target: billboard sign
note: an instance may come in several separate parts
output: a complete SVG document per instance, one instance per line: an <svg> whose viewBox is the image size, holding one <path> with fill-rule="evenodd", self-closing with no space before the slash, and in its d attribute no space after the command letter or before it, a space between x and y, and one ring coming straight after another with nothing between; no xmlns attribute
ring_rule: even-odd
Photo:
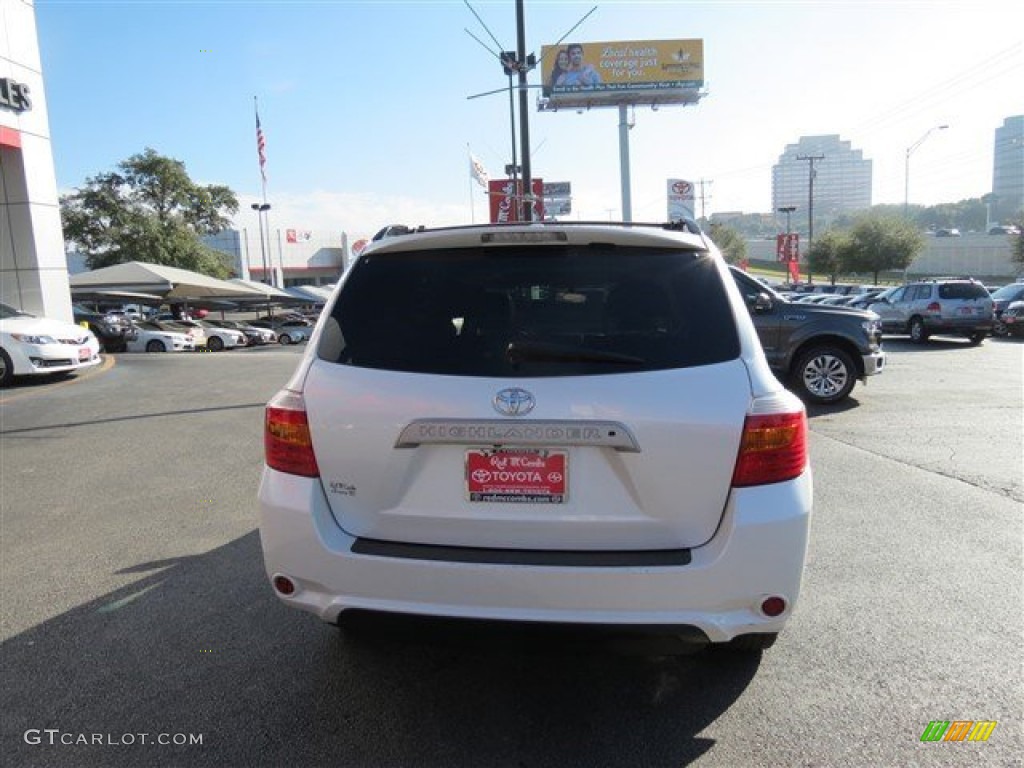
<svg viewBox="0 0 1024 768"><path fill-rule="evenodd" d="M694 186L692 182L679 179L667 179L668 221L678 221L684 219L695 219L694 206Z"/></svg>
<svg viewBox="0 0 1024 768"><path fill-rule="evenodd" d="M488 189L490 205L490 223L512 223L520 221L518 200L520 196L516 194L517 188L521 194L522 186L522 181L509 179L491 179L488 183ZM531 179L531 185L535 201L534 206L533 221L543 221L544 215L544 184L542 179Z"/></svg>
<svg viewBox="0 0 1024 768"><path fill-rule="evenodd" d="M622 104L674 104L697 103L704 83L704 68L703 39L684 39L680 40L580 43L542 47L542 88L546 100L541 102L541 109L550 110L566 107L585 107L616 106Z"/></svg>
<svg viewBox="0 0 1024 768"><path fill-rule="evenodd" d="M553 182L543 184L544 213L548 217L562 216L571 214L571 182Z"/></svg>

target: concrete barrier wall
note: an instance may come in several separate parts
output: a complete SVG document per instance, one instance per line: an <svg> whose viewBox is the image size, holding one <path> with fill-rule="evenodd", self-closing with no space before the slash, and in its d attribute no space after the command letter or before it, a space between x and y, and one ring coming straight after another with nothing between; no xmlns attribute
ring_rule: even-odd
<svg viewBox="0 0 1024 768"><path fill-rule="evenodd" d="M969 234L961 237L928 237L925 250L917 257L907 270L908 276L949 275L976 275L980 276L1013 278L1024 273L1024 267L1011 261L1010 236L999 235ZM775 240L747 240L748 258L755 261L775 261Z"/></svg>

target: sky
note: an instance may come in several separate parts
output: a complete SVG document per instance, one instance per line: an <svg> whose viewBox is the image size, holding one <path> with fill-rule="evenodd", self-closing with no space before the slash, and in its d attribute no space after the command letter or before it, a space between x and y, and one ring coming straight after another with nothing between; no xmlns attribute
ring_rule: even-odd
<svg viewBox="0 0 1024 768"><path fill-rule="evenodd" d="M469 177L470 151L495 179L513 159L508 83L495 52L518 47L515 0L318 0L34 0L58 188L66 194L148 147L182 162L195 183L228 185L239 198L238 228L257 226L250 203L263 200L254 115L257 102L265 143L269 227L366 237L389 223L436 226L486 221L486 195ZM703 39L705 96L696 106L635 109L628 142L633 221L663 221L667 218L666 179L702 181L704 213L771 211L771 169L787 146L806 136L836 134L873 163L873 204L904 202L908 149L927 136L910 155L910 202L931 205L978 197L991 191L994 133L1007 117L1024 114L1024 4L1001 0L813 2L587 2L524 0L525 48L540 57L541 46L579 42ZM572 183L574 219L622 220L619 110L537 112L535 89L530 91L529 130L533 178Z"/></svg>

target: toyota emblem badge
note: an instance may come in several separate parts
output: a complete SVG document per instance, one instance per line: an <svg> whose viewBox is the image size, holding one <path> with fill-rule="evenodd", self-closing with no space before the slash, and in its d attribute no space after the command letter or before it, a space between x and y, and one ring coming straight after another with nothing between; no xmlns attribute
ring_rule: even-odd
<svg viewBox="0 0 1024 768"><path fill-rule="evenodd" d="M497 392L493 399L493 405L496 411L507 416L521 416L529 413L535 406L535 397L529 392L520 388L507 388Z"/></svg>

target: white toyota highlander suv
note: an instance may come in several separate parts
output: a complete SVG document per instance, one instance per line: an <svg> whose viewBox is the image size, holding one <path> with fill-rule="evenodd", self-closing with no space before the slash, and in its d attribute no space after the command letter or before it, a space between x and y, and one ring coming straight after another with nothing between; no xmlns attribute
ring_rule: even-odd
<svg viewBox="0 0 1024 768"><path fill-rule="evenodd" d="M737 286L717 248L691 223L659 226L546 223L428 229L387 228L359 255L328 301L297 371L265 409L265 467L258 495L263 553L270 584L282 601L335 624L365 613L641 628L745 650L767 649L790 617L799 595L813 500L804 405L772 376Z"/></svg>

